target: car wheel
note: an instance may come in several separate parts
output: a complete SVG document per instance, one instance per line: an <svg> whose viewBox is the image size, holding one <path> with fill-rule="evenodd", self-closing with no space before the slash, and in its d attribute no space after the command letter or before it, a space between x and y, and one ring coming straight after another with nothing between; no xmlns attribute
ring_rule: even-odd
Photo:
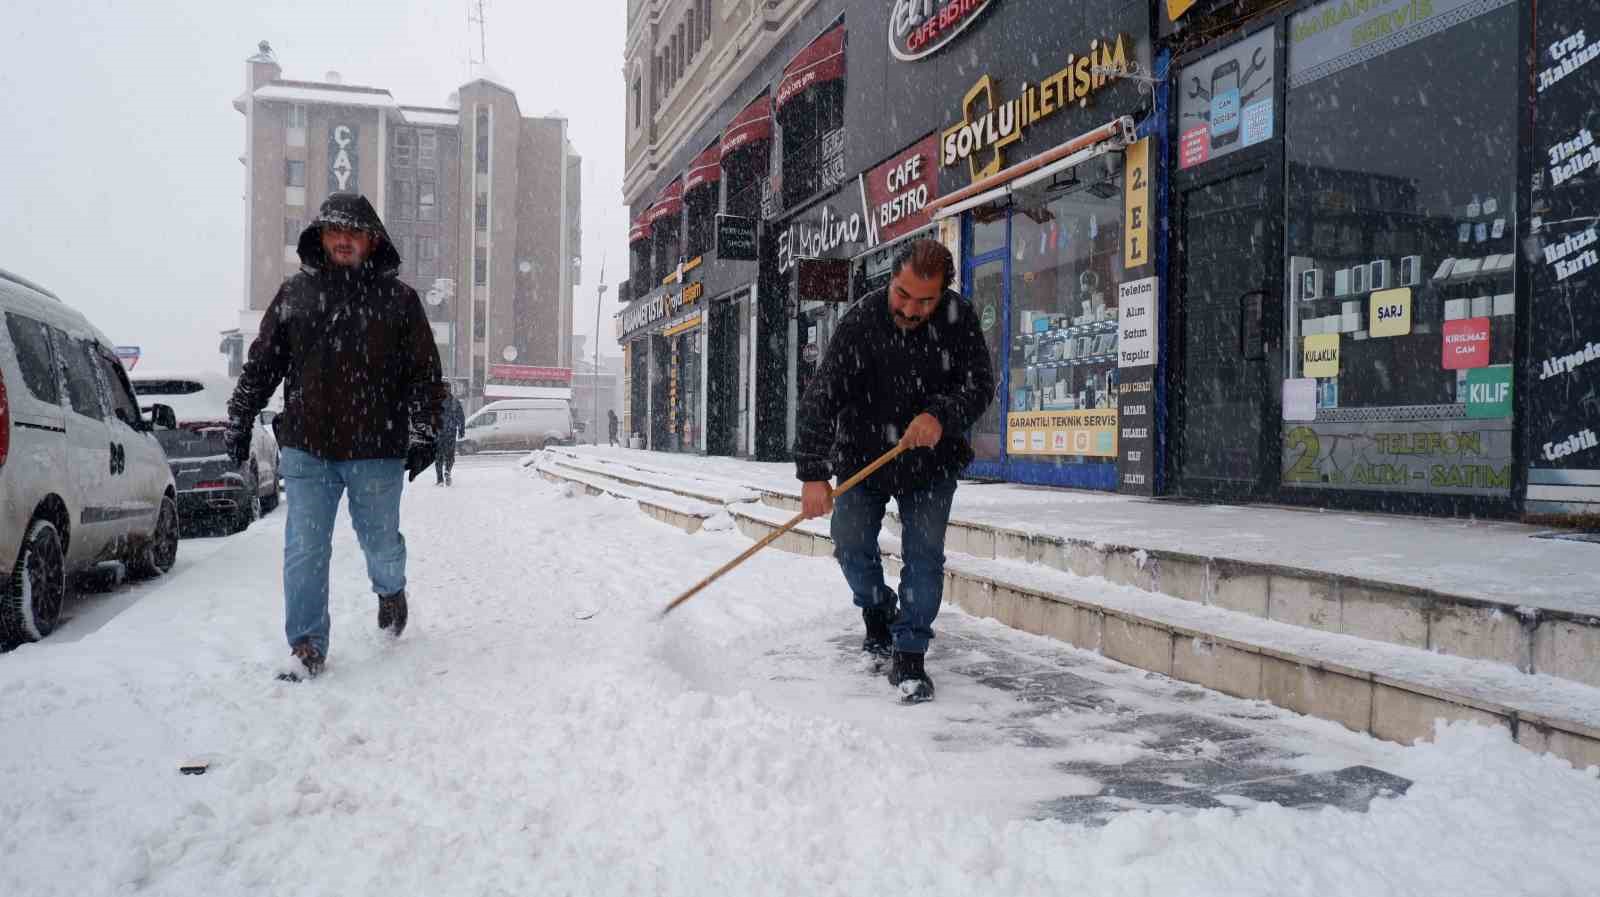
<svg viewBox="0 0 1600 897"><path fill-rule="evenodd" d="M253 475L242 497L246 499L240 506L229 530L230 533L242 532L248 529L251 524L261 516L262 503L259 492L259 483Z"/></svg>
<svg viewBox="0 0 1600 897"><path fill-rule="evenodd" d="M130 564L130 573L135 579L146 579L161 575L169 571L174 566L180 533L180 528L176 504L172 498L163 496L155 529L150 536L140 547L138 553Z"/></svg>
<svg viewBox="0 0 1600 897"><path fill-rule="evenodd" d="M6 594L0 604L0 641L10 645L42 639L56 627L67 592L67 582L63 547L59 532L54 523L39 518L30 525Z"/></svg>
<svg viewBox="0 0 1600 897"><path fill-rule="evenodd" d="M464 455L472 455L477 453L479 448L476 442L472 440L463 440L458 443L458 452Z"/></svg>
<svg viewBox="0 0 1600 897"><path fill-rule="evenodd" d="M277 469L274 469L271 482L271 489L270 493L260 499L260 509L263 514L272 511L278 506L280 499L281 488Z"/></svg>

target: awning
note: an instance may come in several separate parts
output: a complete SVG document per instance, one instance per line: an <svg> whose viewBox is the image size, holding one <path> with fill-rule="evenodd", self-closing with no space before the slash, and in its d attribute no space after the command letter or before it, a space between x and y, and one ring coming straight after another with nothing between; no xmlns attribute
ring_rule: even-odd
<svg viewBox="0 0 1600 897"><path fill-rule="evenodd" d="M719 149L722 158L757 141L770 139L772 132L772 118L770 98L764 94L755 100L735 117L724 132Z"/></svg>
<svg viewBox="0 0 1600 897"><path fill-rule="evenodd" d="M649 209L646 216L649 223L653 225L657 221L678 215L681 211L683 206L683 181L681 177L672 181L662 192L656 203Z"/></svg>
<svg viewBox="0 0 1600 897"><path fill-rule="evenodd" d="M629 243L644 241L649 239L651 234L651 227L649 222L644 215L642 215L633 221L629 233Z"/></svg>
<svg viewBox="0 0 1600 897"><path fill-rule="evenodd" d="M721 177L721 145L710 148L695 158L691 163L684 179L684 190L686 194L698 187L717 183Z"/></svg>
<svg viewBox="0 0 1600 897"><path fill-rule="evenodd" d="M820 36L798 53L786 68L778 89L776 105L780 108L806 89L815 85L845 78L845 62L844 49L846 33L845 26L841 24Z"/></svg>
<svg viewBox="0 0 1600 897"><path fill-rule="evenodd" d="M1126 146L1136 139L1135 125L1131 117L1123 116L1100 127L1087 132L1058 146L931 202L925 207L934 220L940 220L1003 198L1099 154Z"/></svg>

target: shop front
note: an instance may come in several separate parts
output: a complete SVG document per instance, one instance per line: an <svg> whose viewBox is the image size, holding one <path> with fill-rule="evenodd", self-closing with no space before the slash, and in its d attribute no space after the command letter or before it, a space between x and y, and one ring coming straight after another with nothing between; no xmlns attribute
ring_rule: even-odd
<svg viewBox="0 0 1600 897"><path fill-rule="evenodd" d="M1156 93L1136 77L1150 68L1143 9L1106 7L1102 27L1091 32L1032 28L1039 45L1027 53L978 53L987 64L963 73L943 91L945 124L936 135L942 196L930 204L934 219L956 237L963 292L978 314L996 371L997 398L970 435L976 456L968 475L1010 481L1151 494L1156 486L1155 345L1160 293L1156 275L1149 136L1157 132ZM1047 11L1021 3L996 8L979 34L1005 26L1007 15L1049 17Z"/></svg>
<svg viewBox="0 0 1600 897"><path fill-rule="evenodd" d="M627 433L630 446L652 450L696 453L705 451L705 406L706 346L703 283L693 281L682 287L662 287L631 303L620 317L620 341L625 345L628 370Z"/></svg>
<svg viewBox="0 0 1600 897"><path fill-rule="evenodd" d="M1180 495L1270 499L1418 512L1506 514L1541 501L1564 511L1600 497L1600 452L1548 450L1587 426L1582 400L1597 394L1593 374L1549 376L1538 365L1545 352L1571 352L1595 326L1585 268L1565 266L1593 233L1595 190L1587 168L1568 180L1596 109L1596 70L1581 56L1592 3L1540 4L1536 25L1531 4L1516 0L1308 1L1238 25L1207 45L1191 46L1187 33L1219 33L1206 3L1164 22L1176 58L1171 124L1169 319L1171 451L1167 456L1171 490Z"/></svg>

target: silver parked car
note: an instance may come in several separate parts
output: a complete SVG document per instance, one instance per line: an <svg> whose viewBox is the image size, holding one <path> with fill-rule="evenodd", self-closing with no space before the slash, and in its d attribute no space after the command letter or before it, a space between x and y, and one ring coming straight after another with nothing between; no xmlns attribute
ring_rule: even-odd
<svg viewBox="0 0 1600 897"><path fill-rule="evenodd" d="M159 576L175 564L179 525L175 484L156 432L176 425L171 408L157 404L146 419L110 340L81 315L44 288L0 270L0 434L0 643L8 645L45 638L57 625L73 578L105 561L122 561L134 577Z"/></svg>

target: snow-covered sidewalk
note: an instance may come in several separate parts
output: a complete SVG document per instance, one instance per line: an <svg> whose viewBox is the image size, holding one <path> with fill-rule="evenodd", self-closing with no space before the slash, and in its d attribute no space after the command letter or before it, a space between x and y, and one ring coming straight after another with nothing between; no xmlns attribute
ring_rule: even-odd
<svg viewBox="0 0 1600 897"><path fill-rule="evenodd" d="M404 499L413 622L398 643L378 634L359 550L344 521L336 536L331 658L325 677L299 686L272 681L287 658L281 635L281 512L230 540L185 543L171 577L82 605L59 637L0 656L0 782L0 894L572 894L1035 894L1580 895L1599 880L1600 773L1526 752L1498 731L1456 724L1430 745L1400 748L1257 703L1228 699L946 609L929 665L941 688L935 704L901 708L885 683L857 669L849 648L859 626L832 561L765 552L659 623L655 613L673 595L749 545L736 531L683 533L643 517L631 503L558 488L502 457L464 459L451 490L418 481ZM1305 810L1264 803L1274 789L1250 784L1363 767L1412 783L1402 791ZM207 775L180 776L180 761L209 759ZM1241 783L1238 770L1254 762L1263 774Z"/></svg>

